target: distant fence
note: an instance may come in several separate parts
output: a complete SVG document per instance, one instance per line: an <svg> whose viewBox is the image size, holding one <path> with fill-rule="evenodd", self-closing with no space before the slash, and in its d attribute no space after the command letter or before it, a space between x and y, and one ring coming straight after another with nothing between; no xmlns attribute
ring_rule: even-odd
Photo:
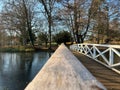
<svg viewBox="0 0 120 90"><path fill-rule="evenodd" d="M105 45L101 44L88 44L82 43L84 44L74 44L70 46L70 49L76 51L85 55L93 59L102 64L103 64L108 67L120 74L120 45L107 45L103 44Z"/></svg>
<svg viewBox="0 0 120 90"><path fill-rule="evenodd" d="M32 81L28 85L25 89L26 90L106 90L106 88L98 81L96 79L78 60L66 47L63 43L55 52L47 62L41 70Z"/></svg>

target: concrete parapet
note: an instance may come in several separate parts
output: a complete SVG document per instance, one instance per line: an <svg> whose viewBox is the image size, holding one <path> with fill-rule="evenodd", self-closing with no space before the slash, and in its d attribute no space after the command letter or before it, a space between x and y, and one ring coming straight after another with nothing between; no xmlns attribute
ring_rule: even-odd
<svg viewBox="0 0 120 90"><path fill-rule="evenodd" d="M26 90L106 90L106 88L98 81L96 79L78 60L67 48L64 44L63 44L59 46L59 47L55 52L50 58L40 71L36 76L28 85L25 89Z"/></svg>

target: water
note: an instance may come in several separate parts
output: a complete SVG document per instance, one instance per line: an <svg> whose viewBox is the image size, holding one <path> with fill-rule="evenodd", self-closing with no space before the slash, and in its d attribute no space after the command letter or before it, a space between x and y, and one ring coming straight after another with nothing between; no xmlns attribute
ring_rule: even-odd
<svg viewBox="0 0 120 90"><path fill-rule="evenodd" d="M0 53L0 90L24 90L24 89L28 83L32 80L39 71L41 69L48 59L51 53L45 52L39 52L35 53Z"/></svg>

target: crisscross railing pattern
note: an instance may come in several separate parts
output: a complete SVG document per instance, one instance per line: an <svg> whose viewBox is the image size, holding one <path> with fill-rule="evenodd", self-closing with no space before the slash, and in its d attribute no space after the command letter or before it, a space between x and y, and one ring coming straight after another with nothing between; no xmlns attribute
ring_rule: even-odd
<svg viewBox="0 0 120 90"><path fill-rule="evenodd" d="M88 44L82 43L84 44L74 44L70 46L70 49L74 51L76 51L85 55L91 58L104 65L119 73L120 73L120 45L112 45L98 44Z"/></svg>

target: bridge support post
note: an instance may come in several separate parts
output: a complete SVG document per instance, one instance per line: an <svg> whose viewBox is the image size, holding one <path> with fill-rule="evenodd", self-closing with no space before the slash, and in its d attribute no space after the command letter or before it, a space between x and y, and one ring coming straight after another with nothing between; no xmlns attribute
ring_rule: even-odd
<svg viewBox="0 0 120 90"><path fill-rule="evenodd" d="M113 58L114 60L114 54L111 47L108 49L110 49L109 52L109 64L112 65L114 61Z"/></svg>
<svg viewBox="0 0 120 90"><path fill-rule="evenodd" d="M94 44L93 46L93 59L95 59L96 54L96 50Z"/></svg>

